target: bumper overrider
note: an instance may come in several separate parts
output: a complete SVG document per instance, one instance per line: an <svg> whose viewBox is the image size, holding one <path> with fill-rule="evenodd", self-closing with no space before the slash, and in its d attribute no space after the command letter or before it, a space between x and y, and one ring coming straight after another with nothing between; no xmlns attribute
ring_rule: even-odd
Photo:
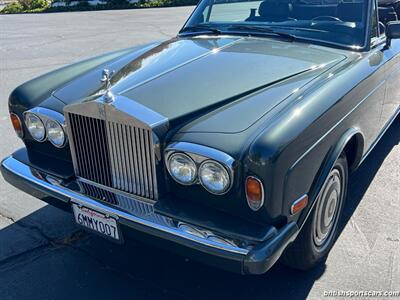
<svg viewBox="0 0 400 300"><path fill-rule="evenodd" d="M145 202L135 198L130 198L126 195L120 197L128 200L130 206L123 208L114 206L84 194L79 188L78 184L63 185L61 180L46 175L12 156L11 156L4 159L1 164L1 172L6 181L20 189L54 206L70 211L72 203L88 208L112 217L116 219L124 236L131 236L148 241L164 248L170 249L183 255L230 271L245 274L262 274L272 267L288 244L297 236L299 229L296 223L289 223L280 229L270 228L269 232L274 232L263 241L254 242L242 235L231 237L225 233L221 234L218 230L199 227L159 213L153 209L153 204Z"/></svg>

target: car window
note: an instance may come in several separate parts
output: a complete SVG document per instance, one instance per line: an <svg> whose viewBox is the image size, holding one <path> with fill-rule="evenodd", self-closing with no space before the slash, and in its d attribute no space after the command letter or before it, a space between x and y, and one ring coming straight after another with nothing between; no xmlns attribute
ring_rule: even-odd
<svg viewBox="0 0 400 300"><path fill-rule="evenodd" d="M369 0L271 0L255 1L233 0L202 0L187 23L186 27L192 27L200 25L212 27L222 31L232 29L232 25L244 25L249 29L249 25L279 28L279 30L284 30L291 34L301 38L328 42L340 45L350 46L354 48L361 47L366 44L366 34L369 23L368 17ZM238 31L238 26L234 28ZM247 28L242 26L243 30Z"/></svg>
<svg viewBox="0 0 400 300"><path fill-rule="evenodd" d="M249 16L249 12L254 11L255 15L259 16L258 12L258 8L262 1L256 1L236 2L216 1L214 4L209 17L209 22L236 22L245 21Z"/></svg>

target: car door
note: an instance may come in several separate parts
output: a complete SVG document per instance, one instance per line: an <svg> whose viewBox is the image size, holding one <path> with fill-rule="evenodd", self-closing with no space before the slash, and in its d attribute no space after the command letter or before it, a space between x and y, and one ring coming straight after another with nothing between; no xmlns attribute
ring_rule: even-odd
<svg viewBox="0 0 400 300"><path fill-rule="evenodd" d="M385 70L387 61L384 50L385 46L384 37L380 32L377 10L377 5L376 0L372 0L371 14L370 27L371 25L370 36L370 49L368 53L366 53L365 58L368 62L367 67L369 75L364 81L361 86L368 94L366 101L364 103L361 114L360 125L364 130L365 146L367 150L373 145L383 126L382 121L382 113L386 92L386 74Z"/></svg>
<svg viewBox="0 0 400 300"><path fill-rule="evenodd" d="M400 100L400 40L392 40L389 47L386 46L385 26L387 26L387 22L392 20L396 18L391 14L391 18L388 18L387 10L391 8L384 6L377 9L379 25L379 38L376 40L380 43L377 47L382 52L385 72L385 88L386 88L380 121L380 126L384 128L399 108ZM379 1L374 3L379 6ZM395 14L395 10L393 8L393 14Z"/></svg>
<svg viewBox="0 0 400 300"><path fill-rule="evenodd" d="M392 40L390 47L384 50L384 56L387 61L385 65L386 77L386 93L382 112L381 121L384 125L391 120L391 119L398 110L400 105L400 39L395 39L397 40Z"/></svg>

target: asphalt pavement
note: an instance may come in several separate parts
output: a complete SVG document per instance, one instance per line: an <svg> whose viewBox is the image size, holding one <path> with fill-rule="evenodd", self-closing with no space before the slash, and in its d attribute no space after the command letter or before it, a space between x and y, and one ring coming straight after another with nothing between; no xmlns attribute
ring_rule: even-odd
<svg viewBox="0 0 400 300"><path fill-rule="evenodd" d="M264 276L240 276L200 264L188 259L136 241L130 241L121 246L109 242L80 230L75 226L71 215L49 206L9 185L0 177L0 299L104 299L109 298L154 299L322 299L328 291L400 291L400 117L394 123L361 167L350 178L349 196L342 225L342 232L325 265L307 273L297 272L278 264ZM105 52L157 40L166 39L175 35L193 8L176 8L42 14L12 15L0 15L0 159L23 145L15 135L8 118L7 98L13 88L29 79L64 65Z"/></svg>

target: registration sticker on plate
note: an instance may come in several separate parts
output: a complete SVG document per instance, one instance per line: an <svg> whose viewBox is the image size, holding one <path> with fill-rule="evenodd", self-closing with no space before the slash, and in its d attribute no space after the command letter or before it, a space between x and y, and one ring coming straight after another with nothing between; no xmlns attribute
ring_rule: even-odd
<svg viewBox="0 0 400 300"><path fill-rule="evenodd" d="M75 219L76 223L84 227L92 230L102 235L115 240L120 241L120 236L117 223L115 218L108 216L104 214L85 207L81 207L75 204L72 204Z"/></svg>

